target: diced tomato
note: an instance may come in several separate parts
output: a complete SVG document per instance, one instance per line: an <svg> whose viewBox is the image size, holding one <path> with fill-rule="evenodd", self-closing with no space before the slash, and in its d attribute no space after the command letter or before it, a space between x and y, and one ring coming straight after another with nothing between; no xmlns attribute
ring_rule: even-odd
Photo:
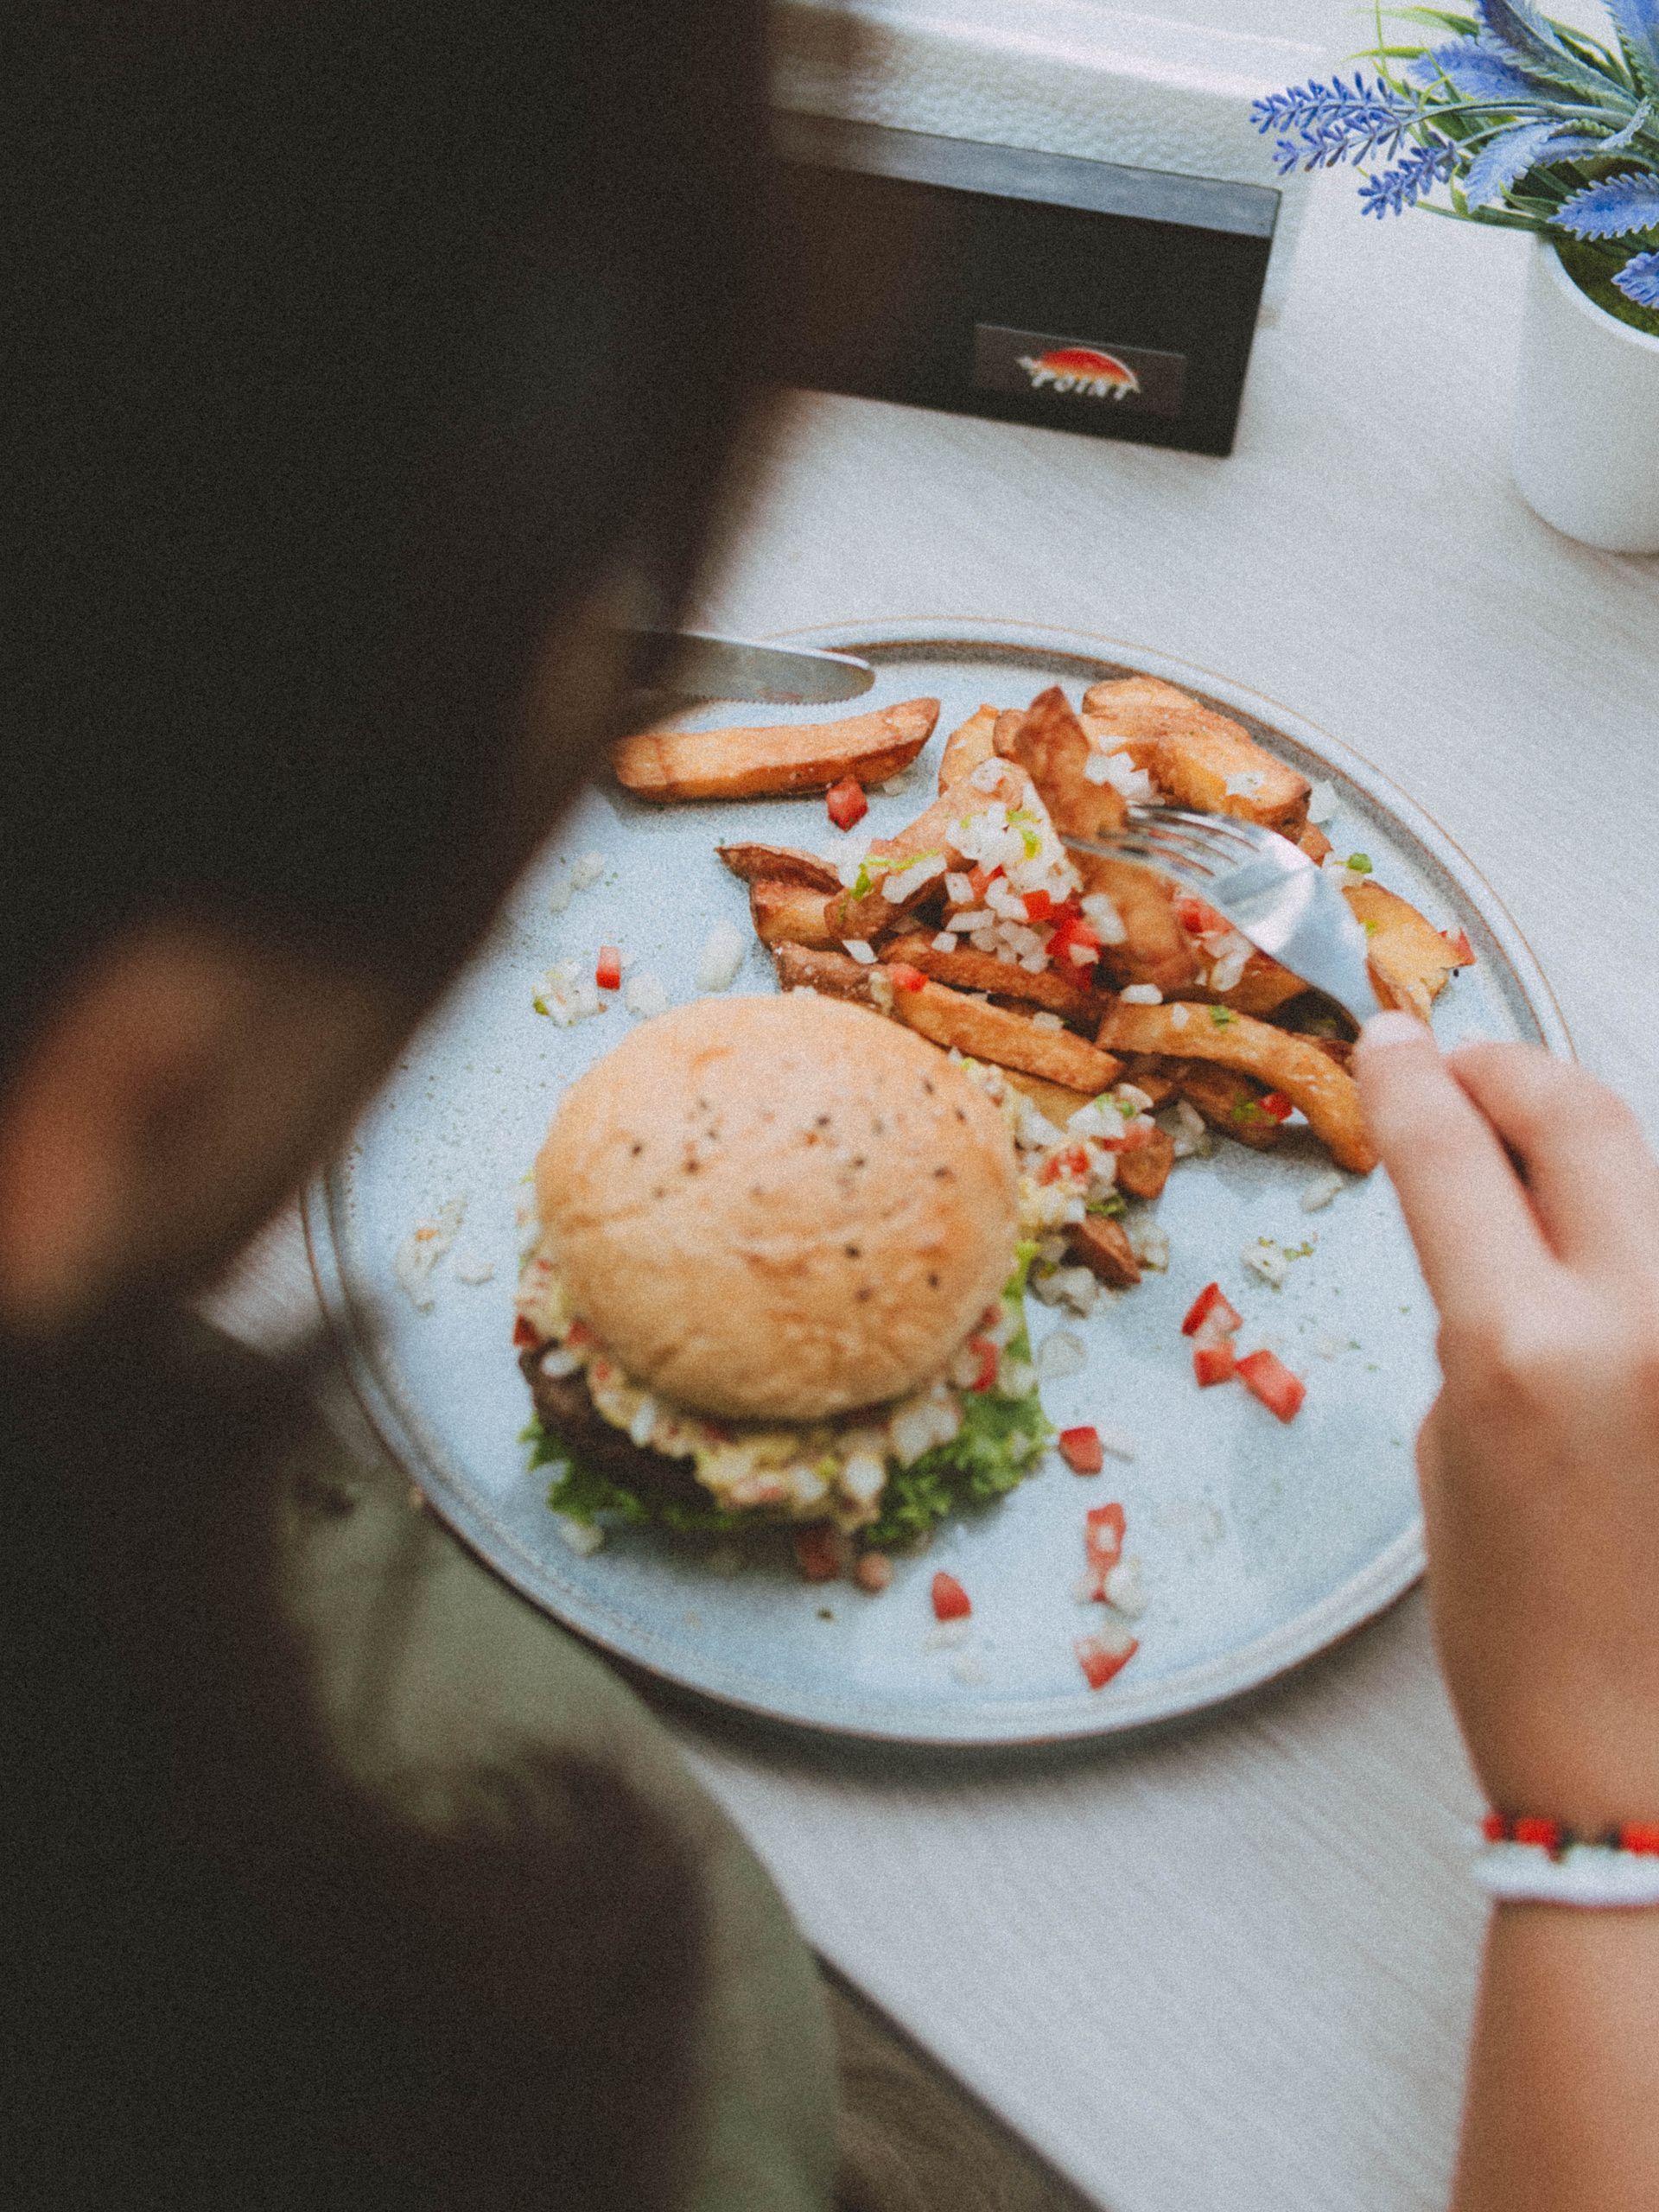
<svg viewBox="0 0 1659 2212"><path fill-rule="evenodd" d="M1306 1396L1306 1385L1271 1351L1264 1349L1251 1353L1237 1362L1237 1377L1282 1423L1293 1421Z"/></svg>
<svg viewBox="0 0 1659 2212"><path fill-rule="evenodd" d="M1206 1388L1233 1380L1238 1370L1238 1363L1230 1338L1222 1338L1218 1341L1200 1342L1195 1345L1193 1355L1194 1373L1199 1387Z"/></svg>
<svg viewBox="0 0 1659 2212"><path fill-rule="evenodd" d="M969 873L969 882L976 901L982 900L991 883L1004 875L1004 870L1001 865L988 869L982 863L974 867Z"/></svg>
<svg viewBox="0 0 1659 2212"><path fill-rule="evenodd" d="M1121 1135L1097 1140L1106 1150L1115 1153L1131 1152L1146 1147L1158 1141L1159 1133L1156 1128L1149 1125L1126 1127Z"/></svg>
<svg viewBox="0 0 1659 2212"><path fill-rule="evenodd" d="M1489 1842L1501 1841L1508 1839L1510 1824L1505 1816L1497 1812L1490 1812L1484 1816L1482 1826L1483 1838Z"/></svg>
<svg viewBox="0 0 1659 2212"><path fill-rule="evenodd" d="M1055 905L1051 894L1046 891L1039 890L1025 893L1023 900L1027 923L1039 923L1052 919L1055 911Z"/></svg>
<svg viewBox="0 0 1659 2212"><path fill-rule="evenodd" d="M538 1345L543 1340L540 1333L525 1316L521 1313L516 1317L512 1342L517 1349Z"/></svg>
<svg viewBox="0 0 1659 2212"><path fill-rule="evenodd" d="M1122 1504L1114 1502L1089 1510L1086 1516L1085 1549L1090 1565L1103 1573L1119 1563L1126 1532L1126 1518Z"/></svg>
<svg viewBox="0 0 1659 2212"><path fill-rule="evenodd" d="M984 1338L976 1335L968 1339L968 1349L976 1354L979 1364L975 1377L969 1387L974 1392L983 1393L992 1389L996 1382L999 1363L998 1348Z"/></svg>
<svg viewBox="0 0 1659 2212"><path fill-rule="evenodd" d="M829 790L826 801L829 817L835 825L843 830L849 830L869 811L865 791L855 777L849 775Z"/></svg>
<svg viewBox="0 0 1659 2212"><path fill-rule="evenodd" d="M1138 1640L1131 1638L1125 1643L1109 1642L1098 1636L1077 1639L1074 1649L1081 1669L1091 1689L1100 1690L1126 1666L1139 1649Z"/></svg>
<svg viewBox="0 0 1659 2212"><path fill-rule="evenodd" d="M1619 1831L1619 1843L1621 1849L1627 1853L1642 1855L1659 1855L1659 1823L1625 1823Z"/></svg>
<svg viewBox="0 0 1659 2212"><path fill-rule="evenodd" d="M794 1533L793 1544L798 1572L808 1583L823 1583L839 1579L846 1559L846 1539L832 1523L820 1522L798 1529Z"/></svg>
<svg viewBox="0 0 1659 2212"><path fill-rule="evenodd" d="M565 1340L568 1345L575 1348L584 1347L595 1342L594 1335L591 1326L579 1319L572 1322L567 1332Z"/></svg>
<svg viewBox="0 0 1659 2212"><path fill-rule="evenodd" d="M1088 1176L1090 1165L1086 1148L1080 1143L1056 1150L1046 1161L1037 1175L1039 1185L1051 1185L1065 1174L1082 1180Z"/></svg>
<svg viewBox="0 0 1659 2212"><path fill-rule="evenodd" d="M1551 1851L1559 1850L1564 1840L1561 1824L1553 1820L1523 1815L1514 1821L1511 1834L1516 1842L1541 1847Z"/></svg>
<svg viewBox="0 0 1659 2212"><path fill-rule="evenodd" d="M1051 961L1069 961L1077 965L1098 961L1103 943L1096 931L1077 912L1065 911L1051 935L1046 948Z"/></svg>
<svg viewBox="0 0 1659 2212"><path fill-rule="evenodd" d="M621 955L619 948L607 944L601 947L596 967L595 980L599 988L615 990L621 986Z"/></svg>
<svg viewBox="0 0 1659 2212"><path fill-rule="evenodd" d="M931 1584L931 1603L936 1618L940 1623L966 1618L972 1612L971 1602L961 1584L947 1573L941 1571L934 1574Z"/></svg>
<svg viewBox="0 0 1659 2212"><path fill-rule="evenodd" d="M1230 1335L1242 1326L1243 1318L1221 1290L1218 1282L1211 1281L1198 1294L1182 1323L1182 1333L1194 1337L1208 1322L1211 1332Z"/></svg>
<svg viewBox="0 0 1659 2212"><path fill-rule="evenodd" d="M1459 966L1465 966L1474 963L1476 957L1465 931L1460 927L1456 931L1447 931L1441 933L1450 949L1456 957Z"/></svg>
<svg viewBox="0 0 1659 2212"><path fill-rule="evenodd" d="M1176 918L1183 928L1193 935L1226 932L1231 926L1225 918L1199 899L1189 896L1178 899L1173 906Z"/></svg>
<svg viewBox="0 0 1659 2212"><path fill-rule="evenodd" d="M1072 1471L1080 1475L1099 1474L1103 1469L1103 1449L1097 1430L1092 1426L1081 1426L1060 1431L1058 1441L1060 1453Z"/></svg>
<svg viewBox="0 0 1659 2212"><path fill-rule="evenodd" d="M887 962L887 971L894 986L908 993L920 992L925 987L927 979L925 974L909 963L902 962Z"/></svg>
<svg viewBox="0 0 1659 2212"><path fill-rule="evenodd" d="M1274 1121L1281 1123L1289 1120L1294 1110L1294 1104L1279 1090L1270 1090L1257 1102L1259 1109L1268 1116Z"/></svg>

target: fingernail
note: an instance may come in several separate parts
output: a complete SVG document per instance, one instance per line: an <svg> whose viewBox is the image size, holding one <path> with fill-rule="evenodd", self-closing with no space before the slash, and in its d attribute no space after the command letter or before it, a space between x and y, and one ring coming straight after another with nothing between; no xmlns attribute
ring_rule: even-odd
<svg viewBox="0 0 1659 2212"><path fill-rule="evenodd" d="M1365 1023L1361 1030L1359 1044L1366 1049L1406 1044L1433 1044L1432 1033L1422 1021L1414 1015L1402 1010L1394 1009L1378 1014Z"/></svg>

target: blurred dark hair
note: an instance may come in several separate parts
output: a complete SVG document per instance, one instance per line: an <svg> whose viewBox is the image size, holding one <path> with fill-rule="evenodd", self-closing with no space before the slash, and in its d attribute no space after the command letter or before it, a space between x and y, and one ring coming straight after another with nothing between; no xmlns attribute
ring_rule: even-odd
<svg viewBox="0 0 1659 2212"><path fill-rule="evenodd" d="M658 614L672 616L760 344L763 117L753 0L124 0L124 3L16 7L0 35L4 260L0 273L0 524L8 557L0 680L6 771L0 804L0 1077L56 977L125 921L159 911L203 911L391 969L425 991L454 963L503 885L502 820L528 677L552 620L620 569L638 568Z"/></svg>

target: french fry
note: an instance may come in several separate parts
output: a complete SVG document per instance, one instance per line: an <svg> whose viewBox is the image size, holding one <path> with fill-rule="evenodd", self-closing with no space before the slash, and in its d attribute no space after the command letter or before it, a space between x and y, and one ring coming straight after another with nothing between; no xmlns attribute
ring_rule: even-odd
<svg viewBox="0 0 1659 2212"><path fill-rule="evenodd" d="M1351 908L1367 931L1370 968L1378 996L1385 1005L1413 1011L1427 1022L1433 1001L1461 963L1447 940L1408 901L1369 879L1343 888Z"/></svg>
<svg viewBox="0 0 1659 2212"><path fill-rule="evenodd" d="M1151 983L1169 997L1195 983L1199 966L1193 942L1175 918L1173 887L1168 878L1130 862L1074 854L1071 857L1090 891L1103 892L1111 898L1128 932L1122 943L1104 948L1101 966L1118 983Z"/></svg>
<svg viewBox="0 0 1659 2212"><path fill-rule="evenodd" d="M1109 1053L1064 1030L1037 1028L1032 1016L982 1002L925 978L918 989L894 986L893 1012L908 1026L945 1048L1007 1068L1019 1070L1091 1097L1109 1086L1119 1072L1120 1062Z"/></svg>
<svg viewBox="0 0 1659 2212"><path fill-rule="evenodd" d="M1239 1012L1266 1018L1305 993L1308 986L1267 955L1255 950L1247 961L1237 983L1224 993L1195 987L1180 994L1198 1001L1220 1002Z"/></svg>
<svg viewBox="0 0 1659 2212"><path fill-rule="evenodd" d="M1116 1186L1128 1196L1149 1201L1160 1196L1174 1164L1174 1141L1161 1128L1150 1133L1145 1142L1116 1154Z"/></svg>
<svg viewBox="0 0 1659 2212"><path fill-rule="evenodd" d="M1143 676L1096 683L1084 696L1083 709L1093 738L1130 747L1137 766L1147 766L1160 790L1179 804L1259 822L1295 839L1305 826L1311 787L1306 779L1255 742L1239 724L1203 705L1174 686Z"/></svg>
<svg viewBox="0 0 1659 2212"><path fill-rule="evenodd" d="M994 752L993 734L1000 712L993 706L982 705L947 739L938 766L938 787L941 795L978 767Z"/></svg>
<svg viewBox="0 0 1659 2212"><path fill-rule="evenodd" d="M725 845L717 849L721 859L733 874L747 883L763 880L772 883L787 883L832 895L842 887L836 868L815 855L792 848L758 843Z"/></svg>
<svg viewBox="0 0 1659 2212"><path fill-rule="evenodd" d="M656 731L622 739L612 749L612 767L620 784L639 798L656 803L795 793L826 789L850 775L862 784L880 782L907 767L931 737L940 708L938 699L919 698L839 722L729 728L702 732Z"/></svg>
<svg viewBox="0 0 1659 2212"><path fill-rule="evenodd" d="M1098 838L1122 826L1127 819L1127 804L1112 783L1090 781L1084 770L1096 753L1063 691L1056 685L1041 693L1020 719L1010 739L1010 754L1029 774L1059 835Z"/></svg>
<svg viewBox="0 0 1659 2212"><path fill-rule="evenodd" d="M879 997L885 1001L889 988L883 969L857 962L844 952L810 948L785 941L771 947L781 991L808 988L829 996L869 1006L878 1005L877 976L882 978Z"/></svg>
<svg viewBox="0 0 1659 2212"><path fill-rule="evenodd" d="M893 838L873 841L859 884L840 893L831 905L829 925L836 940L873 941L889 931L906 913L942 887L942 872L913 885L899 899L888 898L889 879L897 877L909 861L936 855L952 866L959 856L951 833L963 817L1002 803L1013 807L1028 800L1029 783L1022 769L1012 764L988 762L941 796L919 817Z"/></svg>
<svg viewBox="0 0 1659 2212"><path fill-rule="evenodd" d="M1126 1006L1120 1001L1101 1027L1097 1041L1108 1052L1147 1052L1217 1061L1250 1074L1278 1091L1300 1109L1337 1165L1353 1173L1369 1173L1377 1158L1364 1129L1357 1084L1313 1042L1224 1007L1192 1005Z"/></svg>
<svg viewBox="0 0 1659 2212"><path fill-rule="evenodd" d="M1089 1268L1102 1282L1113 1288L1132 1288L1140 1283L1141 1272L1122 1223L1108 1217L1092 1216L1066 1231L1068 1258Z"/></svg>
<svg viewBox="0 0 1659 2212"><path fill-rule="evenodd" d="M1002 1071L1006 1083L1022 1094L1052 1124L1064 1131L1071 1116L1093 1102L1094 1094L1069 1088L1019 1070L1006 1067Z"/></svg>
<svg viewBox="0 0 1659 2212"><path fill-rule="evenodd" d="M1154 1056L1136 1055L1126 1061L1122 1080L1135 1085L1149 1101L1153 1111L1160 1109L1178 1095L1179 1087L1169 1064Z"/></svg>
<svg viewBox="0 0 1659 2212"><path fill-rule="evenodd" d="M823 893L786 882L762 881L750 884L751 916L757 936L769 947L790 941L813 949L839 949L839 942L830 931L825 920L829 901Z"/></svg>
<svg viewBox="0 0 1659 2212"><path fill-rule="evenodd" d="M1283 1126L1260 1105L1268 1088L1236 1069L1193 1059L1167 1062L1179 1095L1190 1103L1209 1125L1253 1149L1269 1150L1280 1142ZM1144 1085L1145 1078L1135 1075L1130 1078Z"/></svg>
<svg viewBox="0 0 1659 2212"><path fill-rule="evenodd" d="M935 981L963 989L1016 998L1092 1027L1104 1014L1107 1003L1102 995L1071 981L1052 967L1033 973L964 946L950 951L938 949L928 936L892 939L881 948L884 957L904 959Z"/></svg>

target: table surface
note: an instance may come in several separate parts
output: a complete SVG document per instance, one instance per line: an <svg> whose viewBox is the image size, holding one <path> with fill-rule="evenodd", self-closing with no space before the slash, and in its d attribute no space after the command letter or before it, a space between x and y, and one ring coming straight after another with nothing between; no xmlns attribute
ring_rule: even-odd
<svg viewBox="0 0 1659 2212"><path fill-rule="evenodd" d="M830 397L797 397L747 469L742 514L697 613L701 625L746 634L914 615L1024 619L1142 643L1226 672L1294 706L1382 766L1470 853L1531 940L1587 1063L1651 1115L1657 1066L1649 1008L1659 940L1651 885L1659 777L1649 722L1659 677L1659 563L1593 554L1550 532L1512 491L1505 453L1525 240L1422 217L1384 226L1362 219L1346 178L1321 180L1285 312L1259 339L1236 454L1225 462ZM1126 2212L1400 2212L1445 2203L1482 1916L1459 1856L1476 1796L1436 1677L1421 1594L1286 1681L1179 1732L1080 1753L944 1761L768 1735L702 1710L669 1714L690 1759L768 1861L811 1941L1103 2206ZM309 1284L290 1221L262 1244L225 1307L250 1334L274 1337L308 1306ZM1279 0L1292 13L1329 33L1324 0Z"/></svg>

